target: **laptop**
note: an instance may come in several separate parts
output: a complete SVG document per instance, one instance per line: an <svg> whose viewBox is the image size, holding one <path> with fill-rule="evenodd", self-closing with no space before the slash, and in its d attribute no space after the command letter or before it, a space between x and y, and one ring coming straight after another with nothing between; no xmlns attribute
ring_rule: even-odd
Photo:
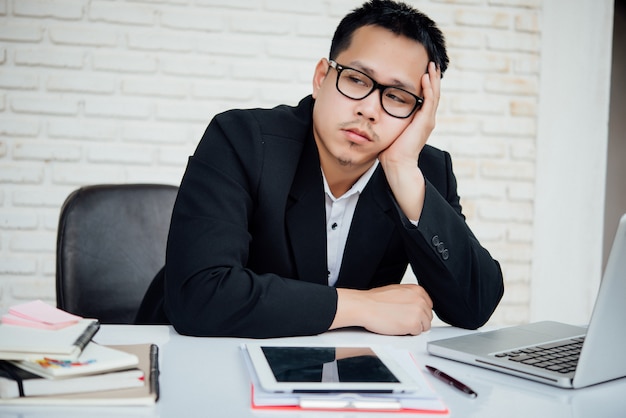
<svg viewBox="0 0 626 418"><path fill-rule="evenodd" d="M615 379L626 377L626 329L624 322L626 315L626 213L621 218L588 327L579 327L551 321L538 322L428 342L427 349L430 354L494 370L564 388L580 388Z"/></svg>

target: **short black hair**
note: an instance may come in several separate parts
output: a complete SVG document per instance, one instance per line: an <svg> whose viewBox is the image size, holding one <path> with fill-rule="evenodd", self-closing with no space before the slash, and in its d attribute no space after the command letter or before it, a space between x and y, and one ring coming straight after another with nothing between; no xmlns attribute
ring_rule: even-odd
<svg viewBox="0 0 626 418"><path fill-rule="evenodd" d="M442 76L448 66L449 60L447 54L444 36L433 20L418 10L404 3L390 0L369 0L360 7L355 9L343 18L336 30L331 43L329 58L333 60L342 52L349 48L353 33L361 27L370 25L382 27L396 34L415 40L425 47L430 61L434 62L441 71Z"/></svg>

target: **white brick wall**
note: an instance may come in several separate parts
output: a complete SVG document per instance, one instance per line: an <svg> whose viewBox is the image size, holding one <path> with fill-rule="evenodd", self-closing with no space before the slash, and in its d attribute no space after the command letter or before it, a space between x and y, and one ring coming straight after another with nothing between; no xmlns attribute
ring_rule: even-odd
<svg viewBox="0 0 626 418"><path fill-rule="evenodd" d="M327 55L332 34L340 18L362 0L319 0L296 2L289 0L0 0L0 314L13 304L38 297L54 304L54 256L58 211L66 196L80 185L98 183L155 182L178 184L187 160L213 114L234 107L271 106L281 103L293 104L310 92L311 76L317 60ZM431 142L452 152L468 223L503 266L507 292L491 323L516 323L529 319L529 306L535 169L535 150L541 38L541 0L409 0L437 21L447 36L451 65L443 80L443 95L436 129Z"/></svg>

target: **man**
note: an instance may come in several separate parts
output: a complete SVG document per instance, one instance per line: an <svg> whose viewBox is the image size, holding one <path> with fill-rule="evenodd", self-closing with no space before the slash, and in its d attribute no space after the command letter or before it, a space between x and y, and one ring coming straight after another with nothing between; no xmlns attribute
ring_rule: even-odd
<svg viewBox="0 0 626 418"><path fill-rule="evenodd" d="M470 231L462 214L449 154L425 144L435 125L441 77L448 63L443 36L430 19L406 4L385 0L371 0L345 17L333 37L329 59L321 59L314 70L312 95L303 99L296 107L280 106L270 110L235 110L216 116L207 129L184 174L172 217L165 266L148 291L137 318L140 323L169 322L182 334L205 336L277 337L314 334L332 329L357 326L376 333L393 335L418 334L430 328L434 310L442 320L459 327L478 328L489 319L504 292L500 267ZM420 284L399 284L409 263Z"/></svg>

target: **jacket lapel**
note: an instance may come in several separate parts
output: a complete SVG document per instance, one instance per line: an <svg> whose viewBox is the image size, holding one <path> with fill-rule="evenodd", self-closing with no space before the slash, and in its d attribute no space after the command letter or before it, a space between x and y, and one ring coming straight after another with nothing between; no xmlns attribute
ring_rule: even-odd
<svg viewBox="0 0 626 418"><path fill-rule="evenodd" d="M359 288L370 281L366 278L372 277L384 253L394 228L394 223L386 212L393 209L382 167L379 166L361 195L358 202L352 222L345 249L339 277L336 287Z"/></svg>
<svg viewBox="0 0 626 418"><path fill-rule="evenodd" d="M312 283L327 284L326 233L325 222L325 205L323 185L318 153L311 133L305 144L290 193L286 215L286 226L299 278Z"/></svg>

